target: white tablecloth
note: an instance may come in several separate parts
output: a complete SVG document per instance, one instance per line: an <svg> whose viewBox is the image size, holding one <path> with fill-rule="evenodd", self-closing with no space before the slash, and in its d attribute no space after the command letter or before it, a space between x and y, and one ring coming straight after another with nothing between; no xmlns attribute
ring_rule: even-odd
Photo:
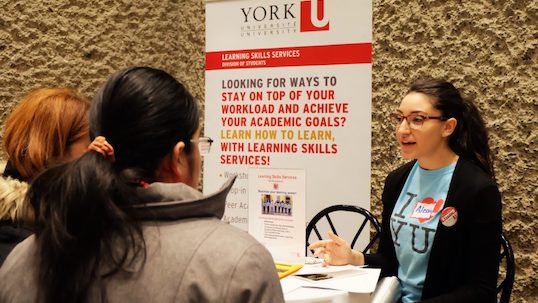
<svg viewBox="0 0 538 303"><path fill-rule="evenodd" d="M310 288L302 287L285 294L285 302L288 303L358 303L371 303L371 294L349 293L345 291L328 289Z"/></svg>
<svg viewBox="0 0 538 303"><path fill-rule="evenodd" d="M395 277L389 277L383 278L376 284L374 292L350 292L342 290L326 288L306 287L302 280L294 276L290 276L281 280L283 288L285 301L288 303L373 303L394 303L399 297L399 280ZM364 276L356 276L357 283L364 282ZM372 278L377 279L378 275L372 272Z"/></svg>
<svg viewBox="0 0 538 303"><path fill-rule="evenodd" d="M374 292L380 273L380 269L372 269L353 266L349 265L345 266L333 266L325 267L320 264L307 264L300 270L294 274L281 280L282 287L286 302L292 303L323 302L345 303L349 302L366 303L370 303L372 294ZM330 277L329 279L312 280L305 278L306 275L326 275Z"/></svg>

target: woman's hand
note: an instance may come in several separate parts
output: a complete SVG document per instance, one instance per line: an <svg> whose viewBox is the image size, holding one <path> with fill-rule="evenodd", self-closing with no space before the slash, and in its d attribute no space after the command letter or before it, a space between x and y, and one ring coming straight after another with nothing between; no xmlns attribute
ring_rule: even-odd
<svg viewBox="0 0 538 303"><path fill-rule="evenodd" d="M350 245L344 240L333 233L329 232L329 240L323 240L313 243L308 248L314 250L314 256L318 256L323 254L324 261L324 265L345 265L349 264L354 265L364 265L364 255L360 252L351 249Z"/></svg>

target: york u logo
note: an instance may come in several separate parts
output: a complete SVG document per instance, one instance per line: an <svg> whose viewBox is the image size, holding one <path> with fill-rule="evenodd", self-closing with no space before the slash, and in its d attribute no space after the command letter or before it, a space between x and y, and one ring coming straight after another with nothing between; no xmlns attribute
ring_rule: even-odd
<svg viewBox="0 0 538 303"><path fill-rule="evenodd" d="M301 17L300 30L301 32L316 31L325 31L329 30L329 21L325 15L324 6L324 0L305 0L301 2L300 9Z"/></svg>
<svg viewBox="0 0 538 303"><path fill-rule="evenodd" d="M253 21L262 22L260 21L264 21L287 20L285 19L295 18L292 9L295 3L290 3L280 6L276 5L251 7L245 8L241 8L244 18L245 23Z"/></svg>

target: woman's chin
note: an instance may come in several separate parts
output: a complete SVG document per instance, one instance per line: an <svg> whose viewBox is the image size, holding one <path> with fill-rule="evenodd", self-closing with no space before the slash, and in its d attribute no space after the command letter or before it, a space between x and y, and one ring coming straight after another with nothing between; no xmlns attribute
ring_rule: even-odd
<svg viewBox="0 0 538 303"><path fill-rule="evenodd" d="M413 154L413 153L406 151L400 150L400 154L403 159L408 160L414 160L415 158Z"/></svg>

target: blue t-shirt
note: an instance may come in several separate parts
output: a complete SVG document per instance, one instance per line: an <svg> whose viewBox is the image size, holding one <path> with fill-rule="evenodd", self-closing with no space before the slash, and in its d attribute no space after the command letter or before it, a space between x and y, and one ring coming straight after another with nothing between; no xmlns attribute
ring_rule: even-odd
<svg viewBox="0 0 538 303"><path fill-rule="evenodd" d="M401 282L402 302L416 302L421 299L430 253L442 209L444 205L456 163L436 170L427 170L420 168L417 161L412 168L392 213L391 218L391 232L399 265L398 276Z"/></svg>

